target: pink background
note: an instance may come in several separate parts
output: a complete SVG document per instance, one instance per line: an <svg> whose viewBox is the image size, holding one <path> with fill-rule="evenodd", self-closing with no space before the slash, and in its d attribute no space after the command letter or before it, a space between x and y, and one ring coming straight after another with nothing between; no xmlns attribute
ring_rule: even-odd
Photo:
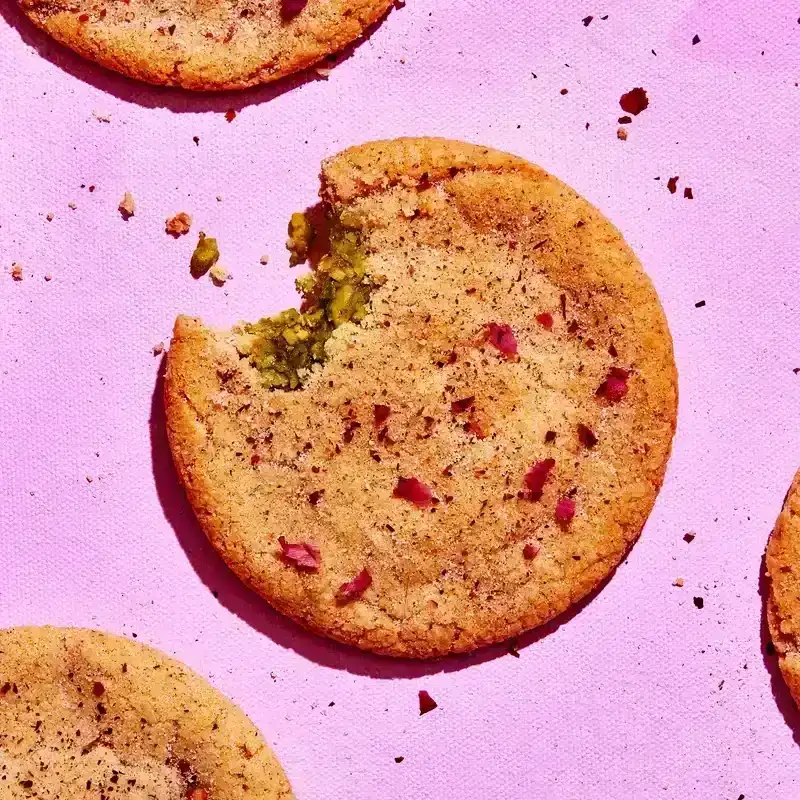
<svg viewBox="0 0 800 800"><path fill-rule="evenodd" d="M764 648L760 571L764 545L800 456L800 431L795 423L800 391L800 291L797 286L800 90L800 7L796 2L572 1L408 0L322 80L314 75L243 94L212 97L136 85L61 50L20 19L13 0L0 0L0 565L0 625L47 623L96 627L132 636L177 655L241 705L272 741L301 800L396 798L769 798L797 796L800 776L799 720ZM283 245L288 214L315 202L319 161L350 144L404 134L442 135L493 145L536 161L584 193L620 226L659 289L673 332L681 382L680 422L666 484L640 541L609 584L573 617L523 640L517 660L498 647L470 657L423 665L382 660L317 639L283 620L233 579L205 541L176 482L164 437L156 343L168 340L176 312L190 312L221 324L272 313L292 302L293 277ZM188 260L199 228L215 236L234 279L221 289L189 277ZM616 139L619 96L636 85L647 88L651 105ZM195 217L193 233L175 242L163 232L164 218L183 209ZM125 224L115 208L126 189L136 198L136 216ZM416 693L424 687L440 708L419 718ZM25 264L22 283L8 274L13 261ZM665 188L672 175L681 176L676 195Z"/></svg>

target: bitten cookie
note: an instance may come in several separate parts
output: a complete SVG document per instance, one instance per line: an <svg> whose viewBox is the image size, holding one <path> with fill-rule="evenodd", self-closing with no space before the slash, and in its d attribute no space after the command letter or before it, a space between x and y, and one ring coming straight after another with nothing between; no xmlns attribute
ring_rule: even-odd
<svg viewBox="0 0 800 800"><path fill-rule="evenodd" d="M360 37L367 27L379 20L389 9L393 0L244 0L166 0L155 5L151 0L18 0L24 13L40 28L81 55L131 77L156 84L172 85L194 90L240 89L271 81L314 64Z"/></svg>
<svg viewBox="0 0 800 800"><path fill-rule="evenodd" d="M766 566L769 579L769 592L767 600L767 616L771 637L777 653L782 674L796 703L800 704L800 472L798 472L785 498L783 506L768 542L766 554Z"/></svg>
<svg viewBox="0 0 800 800"><path fill-rule="evenodd" d="M294 215L289 235L296 262L310 253L314 271L298 281L303 307L229 331L211 330L195 319L178 317L168 358L165 395L169 439L177 469L202 528L230 567L276 608L312 630L365 649L396 656L429 657L474 649L540 625L575 604L610 574L639 535L661 485L676 423L677 385L670 334L655 291L618 231L591 205L557 179L520 158L458 141L402 139L354 147L323 163L321 195L330 231L314 233L303 215Z"/></svg>
<svg viewBox="0 0 800 800"><path fill-rule="evenodd" d="M116 636L90 630L30 627L0 631L0 798L40 798L44 800L96 797L171 800L227 800L231 798L258 798L262 800L293 800L292 792L281 767L250 720L204 680L178 662L150 648Z"/></svg>

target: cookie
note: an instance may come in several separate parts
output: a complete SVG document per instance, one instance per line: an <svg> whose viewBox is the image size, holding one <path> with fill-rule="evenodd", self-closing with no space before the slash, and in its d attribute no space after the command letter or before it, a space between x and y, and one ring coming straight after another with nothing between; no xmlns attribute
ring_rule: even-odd
<svg viewBox="0 0 800 800"><path fill-rule="evenodd" d="M307 255L315 268L298 281L304 309L226 331L210 329L194 318L178 317L168 357L165 396L169 440L178 472L202 527L229 567L275 607L312 631L382 654L423 658L469 650L519 634L559 615L605 581L638 537L662 483L676 422L677 380L669 330L655 291L619 232L591 205L559 180L520 158L478 146L437 139L401 139L355 147L323 163L321 196L327 220L312 239L308 220L293 216L289 241L296 262Z"/></svg>
<svg viewBox="0 0 800 800"><path fill-rule="evenodd" d="M95 797L156 798L160 800L210 800L246 797L267 800L290 800L293 796L282 768L249 718L198 675L162 653L132 641L98 631L45 627L25 627L0 631L0 798L39 798L46 800Z"/></svg>
<svg viewBox="0 0 800 800"><path fill-rule="evenodd" d="M768 542L766 553L766 566L769 588L767 599L767 619L772 640L779 658L781 672L795 701L800 705L800 472L798 472L785 498L784 503Z"/></svg>
<svg viewBox="0 0 800 800"><path fill-rule="evenodd" d="M19 0L23 12L40 28L81 55L131 77L156 84L178 86L194 90L241 89L280 78L314 64L357 39L389 10L393 0L269 0L260 3L249 0L166 0L156 5L149 0L127 0L108 4L90 0Z"/></svg>

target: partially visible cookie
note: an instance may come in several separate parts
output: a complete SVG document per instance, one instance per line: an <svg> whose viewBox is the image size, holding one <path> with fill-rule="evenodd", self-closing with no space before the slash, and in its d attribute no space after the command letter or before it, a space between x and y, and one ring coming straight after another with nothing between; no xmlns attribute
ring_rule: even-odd
<svg viewBox="0 0 800 800"><path fill-rule="evenodd" d="M398 656L429 657L478 648L542 624L584 597L610 574L641 532L661 485L676 423L677 387L671 340L656 292L621 235L596 209L558 179L520 158L486 148L440 139L402 139L354 147L323 163L321 194L331 230L327 256L314 258L325 236L293 216L289 241L297 262L309 254L314 271L298 280L305 302L297 309L230 331L211 330L195 319L177 319L165 377L167 427L175 463L200 523L229 566L273 605L312 630L369 650Z"/></svg>
<svg viewBox="0 0 800 800"><path fill-rule="evenodd" d="M40 28L81 55L131 77L156 84L180 86L192 90L240 89L271 81L314 64L360 37L365 29L386 13L394 0L214 0L164 0L156 4L149 0L18 0L24 13Z"/></svg>
<svg viewBox="0 0 800 800"><path fill-rule="evenodd" d="M800 704L800 470L795 476L768 542L766 554L766 567L769 580L769 593L767 599L767 616L771 637L777 653L782 674L796 703Z"/></svg>
<svg viewBox="0 0 800 800"><path fill-rule="evenodd" d="M225 800L236 798L292 800L292 791L281 767L256 728L240 710L194 672L160 652L116 636L91 630L29 627L0 631L0 799L35 798L42 800L69 800L73 798L133 798L143 800Z"/></svg>

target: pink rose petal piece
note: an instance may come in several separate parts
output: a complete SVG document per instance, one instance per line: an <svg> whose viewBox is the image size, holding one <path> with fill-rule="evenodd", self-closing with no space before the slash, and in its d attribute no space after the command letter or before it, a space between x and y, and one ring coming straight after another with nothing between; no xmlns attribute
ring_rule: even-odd
<svg viewBox="0 0 800 800"><path fill-rule="evenodd" d="M379 427L387 420L391 413L391 408L387 405L376 404L373 409L374 413L374 422L376 427Z"/></svg>
<svg viewBox="0 0 800 800"><path fill-rule="evenodd" d="M427 691L423 690L418 692L419 702L420 716L425 714L437 708L437 704Z"/></svg>
<svg viewBox="0 0 800 800"><path fill-rule="evenodd" d="M433 492L425 485L416 478L402 478L398 478L397 484L393 492L393 497L399 499L403 499L416 505L422 508L430 506L433 499Z"/></svg>
<svg viewBox="0 0 800 800"><path fill-rule="evenodd" d="M509 358L516 357L518 350L516 338L510 326L506 324L501 324L492 322L488 324L487 329L489 342L497 348L502 353L505 358Z"/></svg>
<svg viewBox="0 0 800 800"><path fill-rule="evenodd" d="M605 380L600 386L597 391L597 395L606 399L612 403L616 403L622 400L626 395L628 391L628 385L629 371L618 367L611 367Z"/></svg>
<svg viewBox="0 0 800 800"><path fill-rule="evenodd" d="M306 543L289 543L284 536L280 536L278 540L281 547L283 559L301 570L316 572L319 568L320 564L320 551L316 546Z"/></svg>
<svg viewBox="0 0 800 800"><path fill-rule="evenodd" d="M531 543L526 543L523 549L523 557L527 560L531 560L535 558L538 554L540 549L539 546Z"/></svg>
<svg viewBox="0 0 800 800"><path fill-rule="evenodd" d="M548 312L547 312L536 315L536 320L539 324L547 330L552 330L554 322L552 315Z"/></svg>
<svg viewBox="0 0 800 800"><path fill-rule="evenodd" d="M372 578L368 570L365 567L356 577L342 585L339 589L338 596L339 602L343 603L347 603L357 599L372 585Z"/></svg>
<svg viewBox="0 0 800 800"><path fill-rule="evenodd" d="M451 412L454 414L460 414L466 412L474 405L475 396L472 396L451 402Z"/></svg>
<svg viewBox="0 0 800 800"><path fill-rule="evenodd" d="M555 460L550 458L535 462L526 473L524 480L529 493L529 499L537 501L541 498L544 486L555 464Z"/></svg>
<svg viewBox="0 0 800 800"><path fill-rule="evenodd" d="M555 511L555 518L558 523L565 526L570 524L575 515L576 507L575 501L568 497L563 497L557 503Z"/></svg>

